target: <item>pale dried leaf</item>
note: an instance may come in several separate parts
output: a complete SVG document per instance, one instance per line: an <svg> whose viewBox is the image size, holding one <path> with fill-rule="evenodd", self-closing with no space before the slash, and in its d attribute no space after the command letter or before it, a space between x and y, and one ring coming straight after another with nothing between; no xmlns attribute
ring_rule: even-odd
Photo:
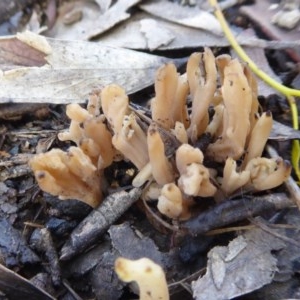
<svg viewBox="0 0 300 300"><path fill-rule="evenodd" d="M271 282L277 269L277 260L272 256L271 252L283 248L286 244L279 239L260 229L254 229L238 237L234 240L226 247L215 247L209 252L208 257L207 272L203 277L199 277L198 280L192 283L193 295L196 300L208 299L220 300L223 299L230 299L253 291Z"/></svg>
<svg viewBox="0 0 300 300"><path fill-rule="evenodd" d="M298 41L299 43L299 35L300 25L298 22L298 27L293 30L288 30L281 28L277 26L271 22L273 16L276 12L270 8L271 2L266 0L262 0L258 1L255 1L253 5L243 5L240 9L240 11L253 21L253 22L257 24L259 28L263 28L263 30L267 36L274 40L289 42L293 42ZM294 47L287 50L290 56L296 61L300 60L300 47ZM284 3L289 1L281 1ZM281 9L280 5L278 9Z"/></svg>
<svg viewBox="0 0 300 300"><path fill-rule="evenodd" d="M141 11L133 14L131 18L114 27L114 28L103 34L97 40L104 44L112 46L133 49L141 49L146 50L148 49L146 37L140 32L140 23L143 19L147 19L151 18L157 22L159 27L164 28L172 33L176 37L167 45L163 45L158 48L160 50L172 50L189 48L208 47L225 47L229 46L228 40L224 37L217 36L208 31L185 26L170 22ZM269 41L256 38L258 37L245 35L244 32L237 34L233 33L241 46L246 46L265 49L282 49L299 47L300 42L296 40L291 42L279 41Z"/></svg>
<svg viewBox="0 0 300 300"><path fill-rule="evenodd" d="M149 49L145 35L140 32L140 25L144 19L154 19L158 28L162 28L171 33L175 38L166 45L161 45L156 49L163 50L172 50L189 48L208 47L224 47L229 45L228 41L223 37L217 36L207 31L185 26L164 20L148 14L144 12L136 12L130 19L115 27L111 30L103 34L99 39L100 42L109 45L134 49Z"/></svg>
<svg viewBox="0 0 300 300"><path fill-rule="evenodd" d="M152 84L154 80L155 70L169 59L125 49L109 47L94 43L75 41L65 41L50 39L47 40L53 52L47 58L49 64L41 67L20 68L3 72L0 83L0 103L11 102L40 102L61 103L84 102L87 98L92 89L99 88L111 83L115 83L124 87L128 93L132 93Z"/></svg>
<svg viewBox="0 0 300 300"><path fill-rule="evenodd" d="M161 26L158 22L153 19L144 19L140 21L141 27L141 32L145 35L147 42L148 48L152 51L162 46L166 46L166 45L170 44L175 37L174 33L169 30L165 27Z"/></svg>
<svg viewBox="0 0 300 300"><path fill-rule="evenodd" d="M267 59L265 55L265 50L260 48L246 47L247 46L243 47L244 50L250 58L254 61L256 65L258 65L260 69L271 77L271 78L275 80L279 83L283 82L282 81L274 72L271 68ZM261 95L267 97L273 94L277 94L279 92L269 85L263 80L259 78L258 79L258 95Z"/></svg>
<svg viewBox="0 0 300 300"><path fill-rule="evenodd" d="M126 12L129 8L140 2L140 0L119 0L113 5L106 9L108 4L103 2L104 8L100 4L100 8L95 2L79 0L74 2L63 4L60 9L58 17L54 26L51 30L45 34L50 37L83 40L87 40L99 35L112 28L117 24L129 18L130 14ZM72 11L77 14L80 10L81 14L81 18L75 21L70 24L65 22L66 16L71 14Z"/></svg>
<svg viewBox="0 0 300 300"><path fill-rule="evenodd" d="M86 28L91 28L98 18L101 18L102 14L100 7L95 3L91 1L79 0L75 1L69 2L64 2L59 8L57 17L54 25L51 30L45 32L45 36L51 37L72 40L80 40L84 39L86 32ZM81 17L76 19L75 17L79 11L81 13ZM69 21L72 20L72 22Z"/></svg>
<svg viewBox="0 0 300 300"><path fill-rule="evenodd" d="M246 248L247 244L247 242L244 237L240 235L229 243L228 248L228 252L225 258L226 263L227 262L229 262L232 260L242 251Z"/></svg>
<svg viewBox="0 0 300 300"><path fill-rule="evenodd" d="M158 0L153 0L139 6L143 10L150 14L172 22L194 28L201 29L209 31L214 34L222 36L223 32L219 23L217 19L212 14L200 9L196 7L183 6L178 3L173 3L169 1L165 0L157 1Z"/></svg>
<svg viewBox="0 0 300 300"><path fill-rule="evenodd" d="M221 257L217 247L214 247L215 251L212 251L210 258L210 266L212 278L216 288L219 290L220 290L224 281L226 273L226 267L225 262L222 257Z"/></svg>
<svg viewBox="0 0 300 300"><path fill-rule="evenodd" d="M131 18L114 27L100 36L97 40L105 44L113 46L134 49L149 50L146 38L140 31L140 23L145 19L151 18L157 22L158 26L171 32L176 37L167 45L162 45L156 49L161 50L172 50L189 48L210 47L225 47L229 46L228 40L224 37L218 36L208 31L185 26L159 18L142 11L138 11L133 14ZM240 45L245 46L267 49L285 49L288 47L295 47L299 46L299 41L288 42L290 43L275 41L268 41L260 39L254 36L250 36L244 31L238 34L233 31Z"/></svg>
<svg viewBox="0 0 300 300"><path fill-rule="evenodd" d="M300 139L300 131L298 130L296 130L289 126L287 126L275 120L273 120L273 124L271 133L270 134L269 139L274 140L282 141L296 139Z"/></svg>
<svg viewBox="0 0 300 300"><path fill-rule="evenodd" d="M244 46L243 48L244 50L250 58L260 69L261 70L267 74L272 78L278 82L281 83L281 79L277 76L271 68L267 59L265 55L265 51L261 48L248 46ZM277 94L277 91L269 85L264 81L257 77L258 81L258 94L266 97L272 94ZM244 39L251 39L255 37L255 32L251 29L244 31L242 35ZM232 49L231 52L232 57L236 57L236 52Z"/></svg>
<svg viewBox="0 0 300 300"><path fill-rule="evenodd" d="M130 16L130 14L126 12L128 9L141 1L142 0L118 0L115 4L108 9L102 16L95 21L92 27L88 28L85 29L86 34L84 35L84 39L90 39L99 35L111 28L122 21L127 20Z"/></svg>
<svg viewBox="0 0 300 300"><path fill-rule="evenodd" d="M107 11L110 7L112 3L112 0L95 0L97 4L98 4L101 9L102 13L103 12Z"/></svg>

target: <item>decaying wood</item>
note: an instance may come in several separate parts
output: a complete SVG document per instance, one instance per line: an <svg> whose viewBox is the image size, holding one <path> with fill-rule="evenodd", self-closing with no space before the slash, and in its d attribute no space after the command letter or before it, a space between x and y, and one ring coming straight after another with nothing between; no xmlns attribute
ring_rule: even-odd
<svg viewBox="0 0 300 300"><path fill-rule="evenodd" d="M221 227L252 217L260 215L264 213L274 211L293 206L294 205L293 201L289 197L289 196L283 193L273 194L249 198L242 198L223 202L200 214L182 224L182 229L187 231L189 234L194 235L203 234L213 229Z"/></svg>

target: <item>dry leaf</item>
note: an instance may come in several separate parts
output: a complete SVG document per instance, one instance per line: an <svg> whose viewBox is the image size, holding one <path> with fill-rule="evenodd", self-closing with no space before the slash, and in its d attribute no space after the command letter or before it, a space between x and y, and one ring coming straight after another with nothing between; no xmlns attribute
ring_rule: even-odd
<svg viewBox="0 0 300 300"><path fill-rule="evenodd" d="M149 49L147 37L141 33L141 24L143 24L144 20L151 19L155 21L157 25L156 27L155 34L152 29L151 36L159 34L158 30L163 29L163 30L171 33L171 35L175 37L166 45L161 45L156 49L163 50L169 50L204 47L204 46L213 47L225 47L229 45L228 41L223 37L217 36L207 31L181 25L161 19L144 12L137 12L128 20L117 26L108 32L104 33L99 39L100 42L109 45L134 49Z"/></svg>
<svg viewBox="0 0 300 300"><path fill-rule="evenodd" d="M95 37L112 28L117 24L129 18L130 14L126 11L136 4L140 2L140 0L119 0L113 5L109 7L106 6L110 5L109 1L101 1L103 5L98 6L95 2L79 0L78 1L65 3L60 7L58 17L54 26L50 31L46 32L46 35L50 37L63 38L67 39L88 40ZM71 22L66 22L66 17L71 20L72 13L77 15L80 11L80 18Z"/></svg>
<svg viewBox="0 0 300 300"><path fill-rule="evenodd" d="M101 11L105 12L106 11L108 10L112 3L112 0L95 0L97 4L98 4L101 9Z"/></svg>
<svg viewBox="0 0 300 300"><path fill-rule="evenodd" d="M270 38L274 40L285 41L299 41L299 30L300 26L298 22L298 28L294 30L286 30L281 28L277 26L271 22L272 18L275 13L274 10L270 10L270 2L265 0L261 0L259 1L255 1L253 5L245 5L240 8L240 11L253 21L254 23L258 24L258 27L262 29L265 34ZM291 49L286 50L296 62L300 60L300 51L298 47Z"/></svg>
<svg viewBox="0 0 300 300"><path fill-rule="evenodd" d="M272 130L270 134L269 139L272 140L282 141L296 139L300 139L300 131L298 130L296 130L289 126L287 126L275 120L273 120L273 125Z"/></svg>
<svg viewBox="0 0 300 300"><path fill-rule="evenodd" d="M166 20L190 27L206 30L217 35L222 36L223 32L219 23L215 17L211 14L206 11L202 10L197 7L182 6L182 5L165 0L157 1L158 0L153 0L139 6L142 10L150 14Z"/></svg>
<svg viewBox="0 0 300 300"><path fill-rule="evenodd" d="M92 1L78 0L77 1L65 2L59 7L58 11L58 15L55 22L54 26L49 30L45 32L45 36L51 37L72 40L82 40L86 33L86 29L92 27L95 22L96 22L97 18L101 18L101 10L99 6ZM81 12L81 18L78 19L74 18L74 15L78 14L78 12ZM73 19L71 23L67 20Z"/></svg>
<svg viewBox="0 0 300 300"><path fill-rule="evenodd" d="M272 256L271 252L285 247L285 243L272 235L260 229L254 229L239 236L229 243L228 247L215 247L208 253L208 261L207 272L203 277L199 277L198 280L192 283L193 295L196 300L215 299L213 300L230 299L251 292L271 282L277 269L277 262L276 258Z"/></svg>
<svg viewBox="0 0 300 300"><path fill-rule="evenodd" d="M8 69L14 66L43 66L46 62L45 58L46 54L37 49L34 48L25 43L21 42L20 40L15 37L13 38L9 37L0 37L0 61L1 69Z"/></svg>
<svg viewBox="0 0 300 300"><path fill-rule="evenodd" d="M115 83L124 87L128 93L132 93L152 84L153 85L155 70L169 59L125 49L109 47L94 43L75 41L66 41L51 39L47 39L52 51L46 58L49 64L41 67L20 68L2 72L0 84L0 103L11 102L39 102L60 103L84 102L91 90L96 88L100 88L111 83ZM0 54L0 62L3 60Z"/></svg>
<svg viewBox="0 0 300 300"><path fill-rule="evenodd" d="M172 33L176 37L167 45L162 45L156 49L161 50L172 50L189 48L210 47L225 47L229 46L228 40L224 37L217 36L208 31L185 26L164 20L151 15L145 12L139 11L134 13L131 18L114 27L114 28L103 34L97 40L104 44L112 46L133 49L138 49L149 50L146 38L140 31L140 25L142 20L151 18L156 21L159 27L164 28ZM265 49L282 49L299 47L299 41L288 42L282 41L270 41L259 39L252 35L251 37L245 29L244 31L235 35L240 45L260 48Z"/></svg>
<svg viewBox="0 0 300 300"><path fill-rule="evenodd" d="M271 68L267 59L265 55L265 53L264 49L256 47L248 46L244 46L243 48L244 50L251 59L251 60L255 62L255 63L261 70L267 74L272 78L278 82L281 83L281 79L277 76ZM258 79L258 94L266 97L272 94L277 94L277 91L260 78L256 78ZM249 29L250 30L244 31L242 35L244 39L248 39L247 38L251 39L255 37L255 34L253 30ZM233 57L237 54L232 50L231 49L231 54Z"/></svg>
<svg viewBox="0 0 300 300"><path fill-rule="evenodd" d="M152 51L162 46L165 46L171 43L175 36L171 31L164 27L156 21L153 19L144 19L140 21L141 27L141 31L145 36L147 40L147 44L149 49Z"/></svg>
<svg viewBox="0 0 300 300"><path fill-rule="evenodd" d="M129 8L140 2L142 0L118 0L115 4L108 9L104 14L93 23L92 27L88 28L87 27L85 31L86 33L84 36L85 39L90 39L99 35L111 28L122 21L123 21L130 17L130 14L126 12Z"/></svg>

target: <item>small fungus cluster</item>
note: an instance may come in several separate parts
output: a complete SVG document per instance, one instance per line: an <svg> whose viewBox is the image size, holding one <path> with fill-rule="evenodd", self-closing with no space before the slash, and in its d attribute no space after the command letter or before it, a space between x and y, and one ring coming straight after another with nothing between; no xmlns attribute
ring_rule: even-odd
<svg viewBox="0 0 300 300"><path fill-rule="evenodd" d="M41 189L62 199L78 199L88 204L93 207L97 207L102 199L102 194L101 181L103 169L110 165L113 161L114 157L116 151L112 145L112 136L106 125L104 116L100 114L99 100L96 94L91 95L87 109L84 109L77 104L71 104L67 106L67 115L71 120L69 131L58 135L58 138L63 141L69 140L74 142L78 147L72 146L67 152L57 149L53 149L49 152L36 155L29 163L34 173L37 181Z"/></svg>
<svg viewBox="0 0 300 300"><path fill-rule="evenodd" d="M47 153L36 155L30 163L41 189L64 199L76 198L96 207L101 202L102 196L101 180L103 176L103 170L111 165L114 161L123 159L132 163L139 171L133 182L133 186L142 186L145 182L149 182L144 193L145 198L158 199L158 211L172 219L189 219L195 197L214 197L218 202L242 189L246 191L259 191L273 188L283 183L291 173L291 165L279 157L275 159L261 157L272 126L272 116L270 112L260 113L257 97L257 83L248 67L227 55L215 56L207 47L204 52L192 54L188 61L186 74L179 75L174 64L168 63L157 70L155 81L155 96L151 101L151 119L130 106L128 97L123 89L114 83L102 89L100 93L91 95L87 110L76 104L67 105L67 114L71 121L69 131L58 135L60 140L71 140L77 145L70 148L68 152L54 149ZM208 140L205 147L199 147L200 141L205 136Z"/></svg>

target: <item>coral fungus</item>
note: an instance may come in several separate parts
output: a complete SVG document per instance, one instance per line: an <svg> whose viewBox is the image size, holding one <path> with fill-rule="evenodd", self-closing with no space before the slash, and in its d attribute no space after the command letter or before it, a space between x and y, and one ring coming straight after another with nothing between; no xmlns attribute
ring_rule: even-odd
<svg viewBox="0 0 300 300"><path fill-rule="evenodd" d="M147 258L143 258L136 260L130 260L119 256L115 263L115 270L121 280L127 282L136 281L139 287L140 300L147 300L154 299L169 300L169 294L166 280L164 272L162 268L151 260Z"/></svg>
<svg viewBox="0 0 300 300"><path fill-rule="evenodd" d="M57 196L61 199L78 199L88 204L93 207L96 207L101 201L102 197L100 175L96 168L88 156L84 154L80 148L76 147L71 147L67 153L59 149L54 149L44 154L38 154L30 161L30 165L33 170L38 183L42 190Z"/></svg>
<svg viewBox="0 0 300 300"><path fill-rule="evenodd" d="M259 191L276 187L285 181L292 171L290 165L281 158L273 159L261 157L272 126L272 116L270 112L260 114L258 110L257 85L256 80L248 68L228 55L215 56L211 50L206 48L203 53L192 53L187 65L187 73L182 75L178 74L175 65L171 63L164 65L157 71L155 81L155 96L151 101L151 109L152 119L130 108L128 96L122 88L114 84L104 87L100 94L92 94L87 111L76 104L70 104L67 108L67 114L72 121L68 132L59 134L60 140L72 140L78 146L70 148L68 154L58 149L36 156L30 164L42 189L61 198L76 198L96 206L101 198L100 177L103 169L109 167L117 157L130 161L139 172L133 181L133 186L141 186L149 179L147 197L158 199L158 210L170 218L181 219L190 214L189 205L195 197L214 197L219 201L235 193L242 188L246 191ZM209 137L206 146L198 148L199 142L204 135ZM150 186L155 187L155 192L150 192ZM207 168L214 165L214 169Z"/></svg>

